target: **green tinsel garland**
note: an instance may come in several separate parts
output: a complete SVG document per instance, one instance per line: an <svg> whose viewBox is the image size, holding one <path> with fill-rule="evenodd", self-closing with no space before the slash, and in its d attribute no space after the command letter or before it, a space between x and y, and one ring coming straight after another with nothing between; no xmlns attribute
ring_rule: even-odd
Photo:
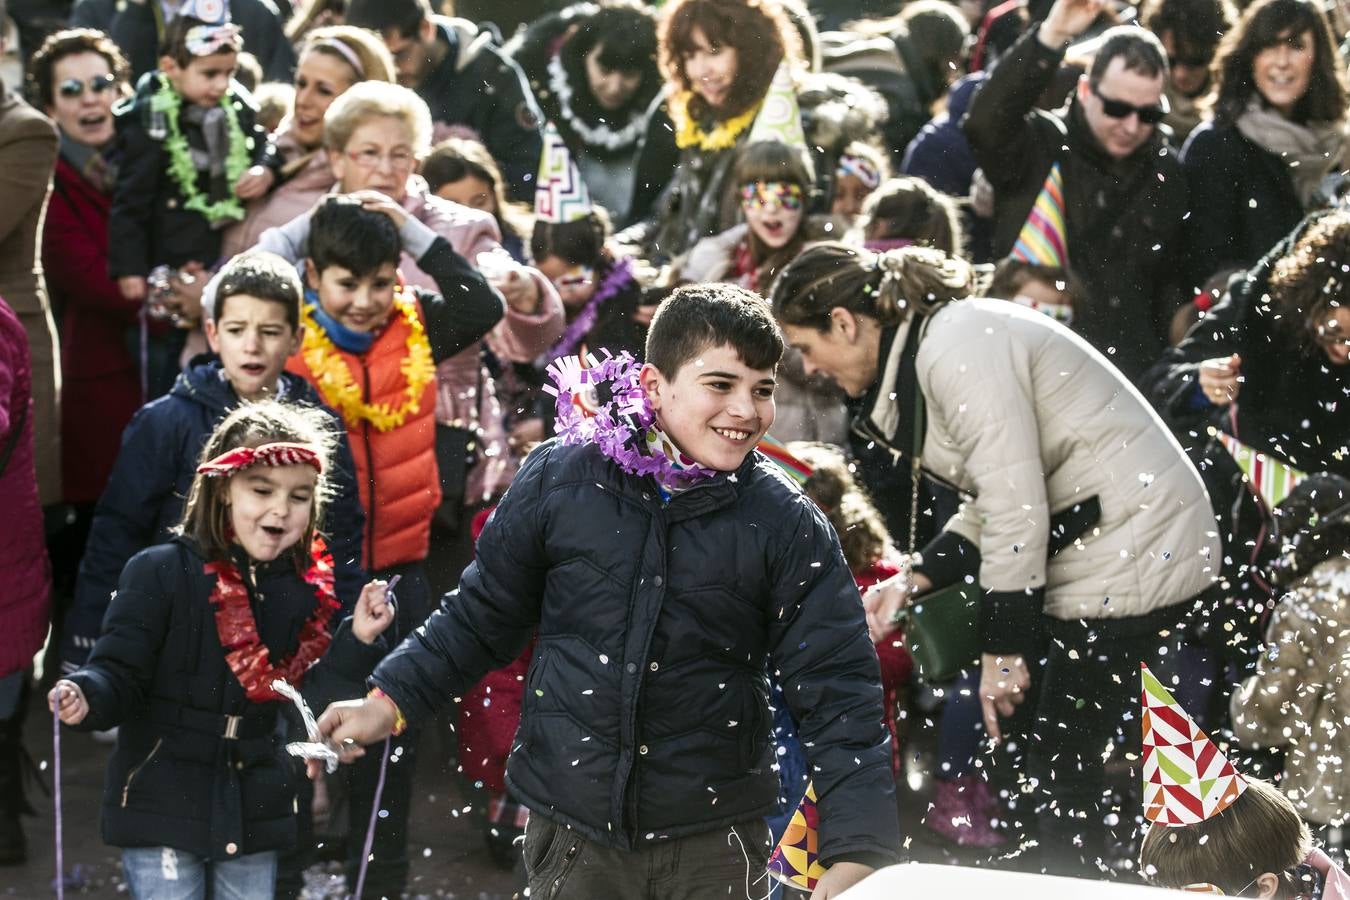
<svg viewBox="0 0 1350 900"><path fill-rule="evenodd" d="M179 126L180 97L166 78L161 80L161 84L152 99L152 110L163 113L168 133L164 145L169 157L169 172L185 201L185 208L199 212L212 222L227 218L242 220L245 215L244 208L233 194L211 204L197 187L198 172L192 161L189 145ZM249 138L243 133L233 99L227 94L220 100L220 105L225 111L229 145L225 163L225 177L232 193L237 180L253 165L248 150Z"/></svg>

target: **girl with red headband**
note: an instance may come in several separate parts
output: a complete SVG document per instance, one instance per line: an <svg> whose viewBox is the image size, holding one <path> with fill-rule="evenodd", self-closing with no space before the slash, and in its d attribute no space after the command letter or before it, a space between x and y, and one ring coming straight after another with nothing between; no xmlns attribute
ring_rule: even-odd
<svg viewBox="0 0 1350 900"><path fill-rule="evenodd" d="M295 842L293 771L278 733L279 680L300 691L312 705L363 693L362 682L385 651L379 637L394 618L383 581L370 582L361 593L352 616L337 622L332 560L319 535L334 437L323 412L268 400L242 406L220 422L205 446L176 540L141 552L127 564L88 663L52 689L48 704L64 723L87 731L121 727L105 784L102 829L106 843L123 848L124 873L133 898L211 887L215 896L272 896L278 852Z"/></svg>

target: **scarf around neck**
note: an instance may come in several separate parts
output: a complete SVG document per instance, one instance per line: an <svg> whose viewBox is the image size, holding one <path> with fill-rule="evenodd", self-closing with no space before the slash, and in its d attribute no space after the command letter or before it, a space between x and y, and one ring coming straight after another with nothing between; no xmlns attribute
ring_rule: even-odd
<svg viewBox="0 0 1350 900"><path fill-rule="evenodd" d="M343 325L323 310L316 291L312 288L305 288L305 299L316 322L324 331L332 342L341 350L358 355L367 352L374 343L375 334L371 332L357 332Z"/></svg>
<svg viewBox="0 0 1350 900"><path fill-rule="evenodd" d="M1345 136L1345 122L1313 122L1301 125L1286 118L1277 111L1266 107L1260 96L1256 95L1249 100L1246 110L1237 119L1236 126L1242 135L1262 149L1282 159L1287 165L1299 199L1305 211L1321 205L1326 199L1321 188L1324 179L1341 161Z"/></svg>
<svg viewBox="0 0 1350 900"><path fill-rule="evenodd" d="M74 141L63 131L59 131L59 152L61 157L102 193L111 194L116 181L116 167L110 159L110 154L115 142L110 142L107 146L100 148Z"/></svg>

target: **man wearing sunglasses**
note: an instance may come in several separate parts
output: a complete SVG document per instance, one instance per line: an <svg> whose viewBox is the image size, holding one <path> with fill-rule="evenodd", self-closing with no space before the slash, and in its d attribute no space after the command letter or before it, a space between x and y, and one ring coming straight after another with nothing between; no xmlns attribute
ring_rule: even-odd
<svg viewBox="0 0 1350 900"><path fill-rule="evenodd" d="M1187 197L1181 168L1160 124L1166 115L1167 56L1156 36L1140 27L1124 26L1108 29L1095 42L1097 51L1087 74L1081 77L1066 108L1050 113L1035 109L1036 101L1053 81L1069 42L1094 22L1102 11L1105 0L1056 0L1043 23L1035 26L1008 51L973 98L963 125L975 157L995 191L995 255L1008 255L1056 163L1062 178L1062 201L1067 264L1088 288L1081 312L1076 308L1073 327L1131 378L1137 378L1164 350L1167 322L1180 297L1175 284Z"/></svg>

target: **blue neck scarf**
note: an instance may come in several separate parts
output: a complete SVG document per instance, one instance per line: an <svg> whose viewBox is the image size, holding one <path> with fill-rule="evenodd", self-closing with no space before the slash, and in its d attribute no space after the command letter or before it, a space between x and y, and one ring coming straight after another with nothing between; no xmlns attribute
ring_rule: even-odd
<svg viewBox="0 0 1350 900"><path fill-rule="evenodd" d="M316 291L306 287L304 297L310 307L310 311L316 322L338 348L349 353L360 354L367 352L374 343L375 335L370 332L357 332L345 327L323 310Z"/></svg>

